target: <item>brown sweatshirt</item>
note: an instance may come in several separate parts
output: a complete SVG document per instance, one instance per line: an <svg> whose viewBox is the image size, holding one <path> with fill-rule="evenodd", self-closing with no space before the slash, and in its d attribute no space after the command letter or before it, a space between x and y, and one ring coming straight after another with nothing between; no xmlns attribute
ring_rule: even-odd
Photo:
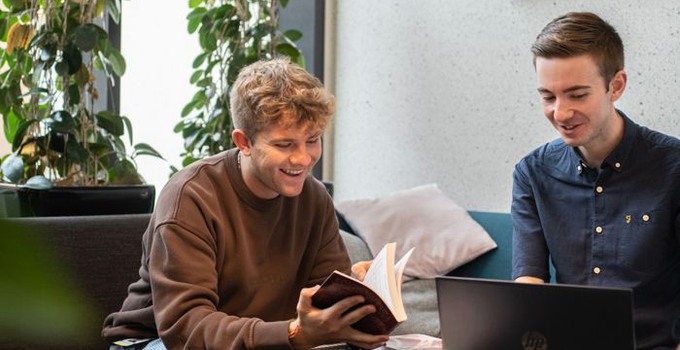
<svg viewBox="0 0 680 350"><path fill-rule="evenodd" d="M246 187L237 165L237 150L233 149L197 162L175 174L159 195L156 208L143 238L142 266L139 271L140 280L131 284L121 310L106 317L102 334L109 341L133 337L155 337L159 335L168 349L290 349L287 333L287 320L294 318L300 289L318 284L335 269L349 273L350 262L339 233L332 200L321 183L309 176L299 196L264 200L257 197Z"/></svg>

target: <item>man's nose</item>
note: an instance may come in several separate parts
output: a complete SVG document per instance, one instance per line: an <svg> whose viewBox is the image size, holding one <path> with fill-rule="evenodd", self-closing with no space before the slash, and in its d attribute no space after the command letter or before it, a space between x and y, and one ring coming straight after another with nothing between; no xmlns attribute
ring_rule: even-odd
<svg viewBox="0 0 680 350"><path fill-rule="evenodd" d="M312 156L311 156L309 148L305 146L301 146L296 148L290 158L291 163L299 165L308 166L312 160Z"/></svg>
<svg viewBox="0 0 680 350"><path fill-rule="evenodd" d="M569 103L564 100L556 99L553 112L553 116L555 121L561 122L565 122L569 120L572 116L573 112Z"/></svg>

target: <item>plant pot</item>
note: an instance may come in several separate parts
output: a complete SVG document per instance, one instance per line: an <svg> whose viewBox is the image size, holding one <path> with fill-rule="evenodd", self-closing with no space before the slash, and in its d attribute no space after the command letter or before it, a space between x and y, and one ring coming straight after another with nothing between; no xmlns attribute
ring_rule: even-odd
<svg viewBox="0 0 680 350"><path fill-rule="evenodd" d="M89 187L55 187L48 189L35 189L26 187L4 186L0 189L0 217L5 216L9 217L52 216L104 215L121 214L151 213L154 207L155 189L154 185L133 185L125 186L111 185L113 186Z"/></svg>

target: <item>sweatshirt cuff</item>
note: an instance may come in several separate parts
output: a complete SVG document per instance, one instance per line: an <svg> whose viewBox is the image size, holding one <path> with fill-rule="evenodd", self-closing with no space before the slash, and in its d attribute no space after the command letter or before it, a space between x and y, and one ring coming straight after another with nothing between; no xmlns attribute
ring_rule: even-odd
<svg viewBox="0 0 680 350"><path fill-rule="evenodd" d="M266 322L261 322L255 327L254 338L255 347L264 349L275 348L281 349L283 347L290 348L290 343L288 337L288 328L289 320L284 321Z"/></svg>

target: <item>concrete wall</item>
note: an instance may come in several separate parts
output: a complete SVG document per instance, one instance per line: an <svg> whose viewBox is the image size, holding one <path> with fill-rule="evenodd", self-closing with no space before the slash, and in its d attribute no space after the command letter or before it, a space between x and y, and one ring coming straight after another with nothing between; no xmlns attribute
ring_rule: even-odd
<svg viewBox="0 0 680 350"><path fill-rule="evenodd" d="M626 46L626 67L629 78L628 90L617 105L637 122L677 137L680 133L678 110L680 46L680 4L673 1L640 1L624 0L615 2L567 1L474 0L383 1L337 0L336 63L335 90L338 108L335 127L333 180L335 184L337 200L370 197L435 181L446 194L468 209L500 211L508 211L511 198L512 171L517 161L532 149L559 136L542 114L529 48L538 32L552 19L568 11L594 11L617 28Z"/></svg>

